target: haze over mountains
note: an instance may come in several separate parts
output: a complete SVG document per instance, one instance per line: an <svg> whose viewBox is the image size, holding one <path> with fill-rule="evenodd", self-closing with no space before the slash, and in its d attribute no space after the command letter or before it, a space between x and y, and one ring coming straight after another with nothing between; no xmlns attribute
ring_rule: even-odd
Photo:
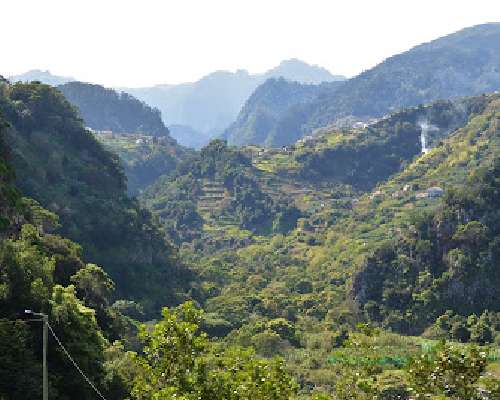
<svg viewBox="0 0 500 400"><path fill-rule="evenodd" d="M235 72L221 71L214 72L193 83L187 83L179 85L161 85L145 88L121 88L124 90L160 110L167 125L177 125L178 138L181 144L192 145L181 133L183 125L187 131L195 129L202 138L219 136L234 121L244 103L255 89L269 78L283 77L288 80L311 84L317 84L322 82L344 80L342 76L332 74L324 68L313 66L296 59L292 59L283 62L276 67L262 74L251 74L245 70L239 70Z"/></svg>
<svg viewBox="0 0 500 400"><path fill-rule="evenodd" d="M198 148L207 143L210 138L220 135L235 119L244 103L251 94L260 84L273 77L282 77L288 80L311 84L318 84L322 82L345 80L344 76L334 75L324 68L306 63L297 59L290 59L282 62L277 66L262 74L251 74L245 70L239 70L235 72L223 71L216 71L205 76L196 82L173 85L166 84L142 88L119 88L124 92L129 93L151 106L160 109L164 121L167 126L173 125L172 134L180 143L186 146ZM55 86L69 82L75 79L51 75L48 71L33 70L26 73L8 78L13 82L18 81L31 81L35 80Z"/></svg>
<svg viewBox="0 0 500 400"><path fill-rule="evenodd" d="M231 145L259 144L272 146L282 142L286 144L291 143L290 135L283 139L276 137L277 129L281 121L292 118L297 106L312 102L322 94L327 94L335 90L342 85L344 81L326 82L319 84L304 84L283 79L270 78L257 88L246 102L235 121L224 131L224 137Z"/></svg>
<svg viewBox="0 0 500 400"><path fill-rule="evenodd" d="M492 23L472 27L415 47L404 53L391 57L373 68L330 89L321 91L321 95L314 99L296 99L296 104L291 104L289 110L275 112L282 107L281 101L269 102L265 91L272 91L274 99L286 98L292 84L282 83L279 90L275 84L260 88L246 103L234 124L226 131L225 136L230 143L241 145L251 143L274 146L290 144L317 128L331 124L340 118L351 117L363 120L374 117L380 117L387 113L403 107L426 103L439 99L475 95L500 89L500 24ZM273 115L273 122L265 124L260 122L265 116Z"/></svg>
<svg viewBox="0 0 500 400"><path fill-rule="evenodd" d="M34 69L21 74L8 77L11 82L23 81L21 82L39 81L48 84L52 86L57 86L69 82L75 81L76 79L72 77L67 77L54 75L49 72L51 71L45 70Z"/></svg>

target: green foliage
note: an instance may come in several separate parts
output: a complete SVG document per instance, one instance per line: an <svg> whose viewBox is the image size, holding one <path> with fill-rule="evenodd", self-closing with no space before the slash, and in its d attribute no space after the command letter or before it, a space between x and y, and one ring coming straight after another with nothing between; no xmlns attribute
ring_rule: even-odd
<svg viewBox="0 0 500 400"><path fill-rule="evenodd" d="M90 84L81 82L70 82L57 87L71 103L80 110L80 114L87 126L95 130L109 130L119 133L144 133L155 136L169 136L168 130L164 125L161 119L161 114L159 110L152 108L128 94L124 92L119 93L114 90L105 88L99 85Z"/></svg>
<svg viewBox="0 0 500 400"><path fill-rule="evenodd" d="M132 396L136 399L169 399L173 398L188 399L204 399L208 400L221 399L258 399L262 400L270 398L288 400L296 391L295 385L284 369L283 364L280 360L265 361L255 358L251 352L232 349L220 353L210 345L205 336L196 334L203 315L190 303L186 303L173 310L165 308L163 312L163 319L150 330L145 325L141 331L141 337L145 344L144 355L136 357L141 373L135 378Z"/></svg>
<svg viewBox="0 0 500 400"><path fill-rule="evenodd" d="M227 128L224 134L230 144L239 145L255 144L276 147L292 143L301 137L281 137L277 135L276 130L280 121L289 118L294 118L294 107L300 104L310 103L323 93L331 91L340 86L342 82L335 82L323 83L318 85L302 84L298 82L288 81L282 78L271 78L258 87L248 99L234 122Z"/></svg>
<svg viewBox="0 0 500 400"><path fill-rule="evenodd" d="M184 291L191 274L178 262L174 249L166 242L165 237L153 222L150 213L141 208L136 201L127 197L125 178L117 157L106 151L82 125L74 109L60 92L49 86L36 83L20 84L4 85L0 97L0 110L10 125L5 139L11 154L11 164L16 169L17 186L24 195L35 199L45 208L57 214L60 224L55 231L79 243L83 249L82 257L87 261L99 264L115 280L118 296L142 300L149 313L163 305L176 301L179 292Z"/></svg>
<svg viewBox="0 0 500 400"><path fill-rule="evenodd" d="M1 388L0 395L14 399L18 395L40 395L41 385L40 368L40 323L25 323L19 320L17 333L13 334L11 330L14 326L12 320L19 318L25 308L46 312L57 334L81 366L96 383L102 382L103 374L103 354L106 344L103 334L96 321L94 311L84 306L83 302L76 297L76 292L73 286L63 287L59 283L65 280L65 274L58 269L64 266L73 267L84 267L83 263L72 254L69 242L55 236L42 234L32 225L24 224L18 238L4 240L0 245L0 263L2 267L0 278L1 295L0 302L0 314L5 317L0 325L1 342L11 350L3 352L4 358L1 365L11 365L12 369L2 369L0 375ZM68 362L65 355L55 347L49 354L51 392L58 399L87 399L90 393L88 387L79 374ZM13 363L24 362L24 367L16 367ZM80 394L74 395L75 390Z"/></svg>
<svg viewBox="0 0 500 400"><path fill-rule="evenodd" d="M378 117L398 109L427 103L440 99L455 98L461 96L472 96L497 90L499 86L500 78L498 71L493 73L485 72L495 68L499 61L500 30L497 23L475 26L421 45L401 54L389 58L378 65L345 82L338 88L322 96L312 103L295 107L291 124L284 121L277 126L277 135L293 138L320 127L324 127L345 116L354 116L360 118L369 116Z"/></svg>
<svg viewBox="0 0 500 400"><path fill-rule="evenodd" d="M40 369L36 361L34 350L32 345L33 339L28 324L20 320L14 322L0 317L0 364L2 367L0 370L0 398L4 399L34 398L40 395L40 388L42 381Z"/></svg>
<svg viewBox="0 0 500 400"><path fill-rule="evenodd" d="M164 224L170 237L178 243L191 242L202 237L200 232L204 222L229 220L240 229L248 230L258 234L285 233L294 228L300 212L285 199L279 196L272 196L265 192L259 172L252 166L249 158L242 152L220 140L214 140L197 155L181 163L172 175L161 178L141 196L143 201Z"/></svg>
<svg viewBox="0 0 500 400"><path fill-rule="evenodd" d="M487 354L474 347L464 351L463 349L455 348L449 345L443 345L436 348L432 353L424 354L412 361L408 368L410 385L416 399L433 398L440 396L447 399L454 399L458 400L465 399L482 399L478 391L477 383L487 364Z"/></svg>

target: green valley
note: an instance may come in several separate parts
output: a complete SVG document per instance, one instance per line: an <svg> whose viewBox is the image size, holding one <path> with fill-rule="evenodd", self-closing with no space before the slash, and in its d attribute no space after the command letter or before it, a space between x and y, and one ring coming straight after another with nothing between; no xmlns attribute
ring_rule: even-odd
<svg viewBox="0 0 500 400"><path fill-rule="evenodd" d="M164 113L126 93L37 70L0 80L0 400L36 399L53 400L427 400L500 400L500 126L499 23L477 25L412 48L346 80L323 68L293 59L266 73L219 70L191 83L142 87L131 79L129 91L160 104ZM96 20L115 28L107 37L127 48L127 60L145 76L176 62L174 46L187 40L177 26L177 14L159 13L161 25L134 8L134 25L126 16L126 3L121 6L118 26L103 4ZM250 54L250 46L237 34L241 18L223 23L200 5L189 27L206 48L195 59L226 65L212 49L212 25L220 23L225 53L236 57L239 43ZM276 29L279 47L285 52L313 27L301 20L292 33ZM159 25L165 33L176 27L175 41L160 51L153 28ZM355 26L363 35L364 51L376 46L377 30L367 42L368 18ZM243 14L259 30L272 15L270 3L255 25L248 7ZM175 121L172 132L196 150L178 144L163 121ZM343 25L348 48L357 43L352 31ZM130 71L117 46L112 48L124 71ZM182 72L189 76L199 65L185 61ZM336 17L328 27L334 33L342 21ZM211 28L201 32L203 18L210 19ZM247 97L236 120L227 126ZM340 45L329 40L334 55ZM123 76L121 68L107 82ZM286 17L292 17L292 4L287 5ZM100 62L103 76L108 64ZM71 31L65 20L59 26ZM148 12L160 10L152 3Z"/></svg>

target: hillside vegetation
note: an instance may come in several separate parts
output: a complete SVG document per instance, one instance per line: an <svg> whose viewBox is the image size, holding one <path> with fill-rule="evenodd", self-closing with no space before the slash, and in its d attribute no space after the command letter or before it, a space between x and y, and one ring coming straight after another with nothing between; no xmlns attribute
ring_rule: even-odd
<svg viewBox="0 0 500 400"><path fill-rule="evenodd" d="M166 241L164 236L152 221L150 213L140 207L136 201L128 197L126 191L126 179L117 157L103 148L89 131L84 128L74 109L58 90L46 85L35 83L10 85L2 82L0 90L0 110L9 124L6 134L6 141L12 156L12 164L16 171L16 183L23 194L32 198L60 217L60 225L57 232L83 245L83 259L100 265L117 281L117 294L143 300L150 310L175 300L177 287L181 288L189 273L179 265L175 251ZM165 292L165 286L171 287L173 291Z"/></svg>
<svg viewBox="0 0 500 400"><path fill-rule="evenodd" d="M401 54L390 57L376 66L346 81L313 101L294 107L293 112L285 114L273 126L273 136L280 139L275 143L269 141L269 145L278 145L291 144L315 129L335 123L347 117L351 117L356 121L363 121L373 117L378 118L402 108L424 104L440 99L450 99L455 97L479 95L500 90L500 50L500 23L492 23L471 27L418 46ZM233 139L234 143L239 143L237 139ZM245 136L253 137L250 133Z"/></svg>
<svg viewBox="0 0 500 400"><path fill-rule="evenodd" d="M498 82L498 23L471 28L414 48L344 83L310 85L269 79L248 101L235 125L240 143L257 142L238 147L217 138L198 151L184 149L174 142L156 112L134 98L91 85L68 84L87 100L87 111L115 130L86 127L78 110L59 89L38 82L12 83L0 77L0 400L40 398L42 382L42 348L41 321L25 309L46 314L49 322L49 391L51 399L176 400L500 400L500 94L493 91ZM214 120L214 115L199 120L208 127ZM296 73L295 62L281 67ZM459 97L484 90L491 93ZM288 146L287 138L301 138Z"/></svg>
<svg viewBox="0 0 500 400"><path fill-rule="evenodd" d="M229 144L241 146L247 144L265 145L271 147L275 147L288 144L300 138L294 138L288 137L282 138L277 135L276 128L280 121L294 114L295 106L311 102L322 94L333 90L341 85L341 81L313 85L279 79L271 78L258 87L245 103L235 122L228 127L224 133L224 137L227 138Z"/></svg>
<svg viewBox="0 0 500 400"><path fill-rule="evenodd" d="M184 83L176 85L160 85L143 88L123 88L124 91L161 110L166 125L180 125L197 133L193 142L183 141L184 145L192 147L199 146L200 139L204 139L203 145L207 144L210 139L222 134L227 127L235 120L245 102L255 89L269 78L277 78L282 77L288 80L311 84L318 84L322 82L345 80L343 76L333 75L325 69L317 66L313 66L296 59L284 61L274 68L261 74L251 74L245 70L239 70L235 72L223 71L216 71L205 76L193 83Z"/></svg>
<svg viewBox="0 0 500 400"><path fill-rule="evenodd" d="M235 244L241 240L245 241L251 234L266 235L279 232L285 232L293 228L300 214L287 197L278 193L274 197L266 191L259 171L252 166L251 161L243 152L227 146L225 142L216 140L212 142L199 153L181 163L173 174L161 178L142 195L141 199L164 224L170 236L178 243L198 241L207 244L207 237L216 237L228 230L236 231L237 235L230 240Z"/></svg>
<svg viewBox="0 0 500 400"><path fill-rule="evenodd" d="M357 332L358 323L406 334L424 334L427 338L486 344L499 341L498 266L496 250L498 238L498 167L500 102L497 95L467 100L472 104L481 104L476 113L471 113L462 127L437 141L435 147L427 153L410 158L403 169L362 196L351 200L343 213L333 213L327 224L314 229L307 223L290 232L236 251L226 251L200 257L199 253L189 255L205 280L196 293L210 317L206 322L208 331L215 336L225 336L227 342L254 346L260 355L284 355L290 366L300 376L299 383L339 389L338 368L345 363L364 378L353 378L351 389L361 394L369 381L381 390L379 385L391 375L398 381L405 380L397 371L411 355L420 339L404 339L395 335L391 338L364 328ZM371 344L377 346L377 357L387 359L385 367L369 369ZM426 191L435 186L445 193L434 198ZM337 361L332 366L326 361L333 351ZM446 116L447 108L439 107Z"/></svg>
<svg viewBox="0 0 500 400"><path fill-rule="evenodd" d="M68 101L78 108L80 115L85 122L86 126L98 131L112 131L116 133L139 133L148 134L152 136L164 136L169 137L169 132L162 121L160 111L149 106L130 95L126 93L121 93L112 89L108 89L102 86L80 82L69 82L57 87L65 96ZM170 137L169 139L173 144L174 142Z"/></svg>

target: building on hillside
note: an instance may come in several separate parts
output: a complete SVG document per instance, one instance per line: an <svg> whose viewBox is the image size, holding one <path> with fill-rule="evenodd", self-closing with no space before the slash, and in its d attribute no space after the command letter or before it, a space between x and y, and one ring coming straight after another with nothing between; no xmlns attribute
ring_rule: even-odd
<svg viewBox="0 0 500 400"><path fill-rule="evenodd" d="M372 200L376 199L380 199L383 198L384 194L381 190L377 190L371 194L369 198Z"/></svg>
<svg viewBox="0 0 500 400"><path fill-rule="evenodd" d="M435 187L428 188L426 191L428 193L428 197L433 198L441 197L444 193L444 190L440 187L435 186Z"/></svg>
<svg viewBox="0 0 500 400"><path fill-rule="evenodd" d="M429 194L426 192L419 192L421 193L417 193L415 197L417 198L415 199L424 199L429 197Z"/></svg>
<svg viewBox="0 0 500 400"><path fill-rule="evenodd" d="M368 126L365 122L359 121L355 122L352 126L352 128L357 129L363 129L367 127Z"/></svg>

